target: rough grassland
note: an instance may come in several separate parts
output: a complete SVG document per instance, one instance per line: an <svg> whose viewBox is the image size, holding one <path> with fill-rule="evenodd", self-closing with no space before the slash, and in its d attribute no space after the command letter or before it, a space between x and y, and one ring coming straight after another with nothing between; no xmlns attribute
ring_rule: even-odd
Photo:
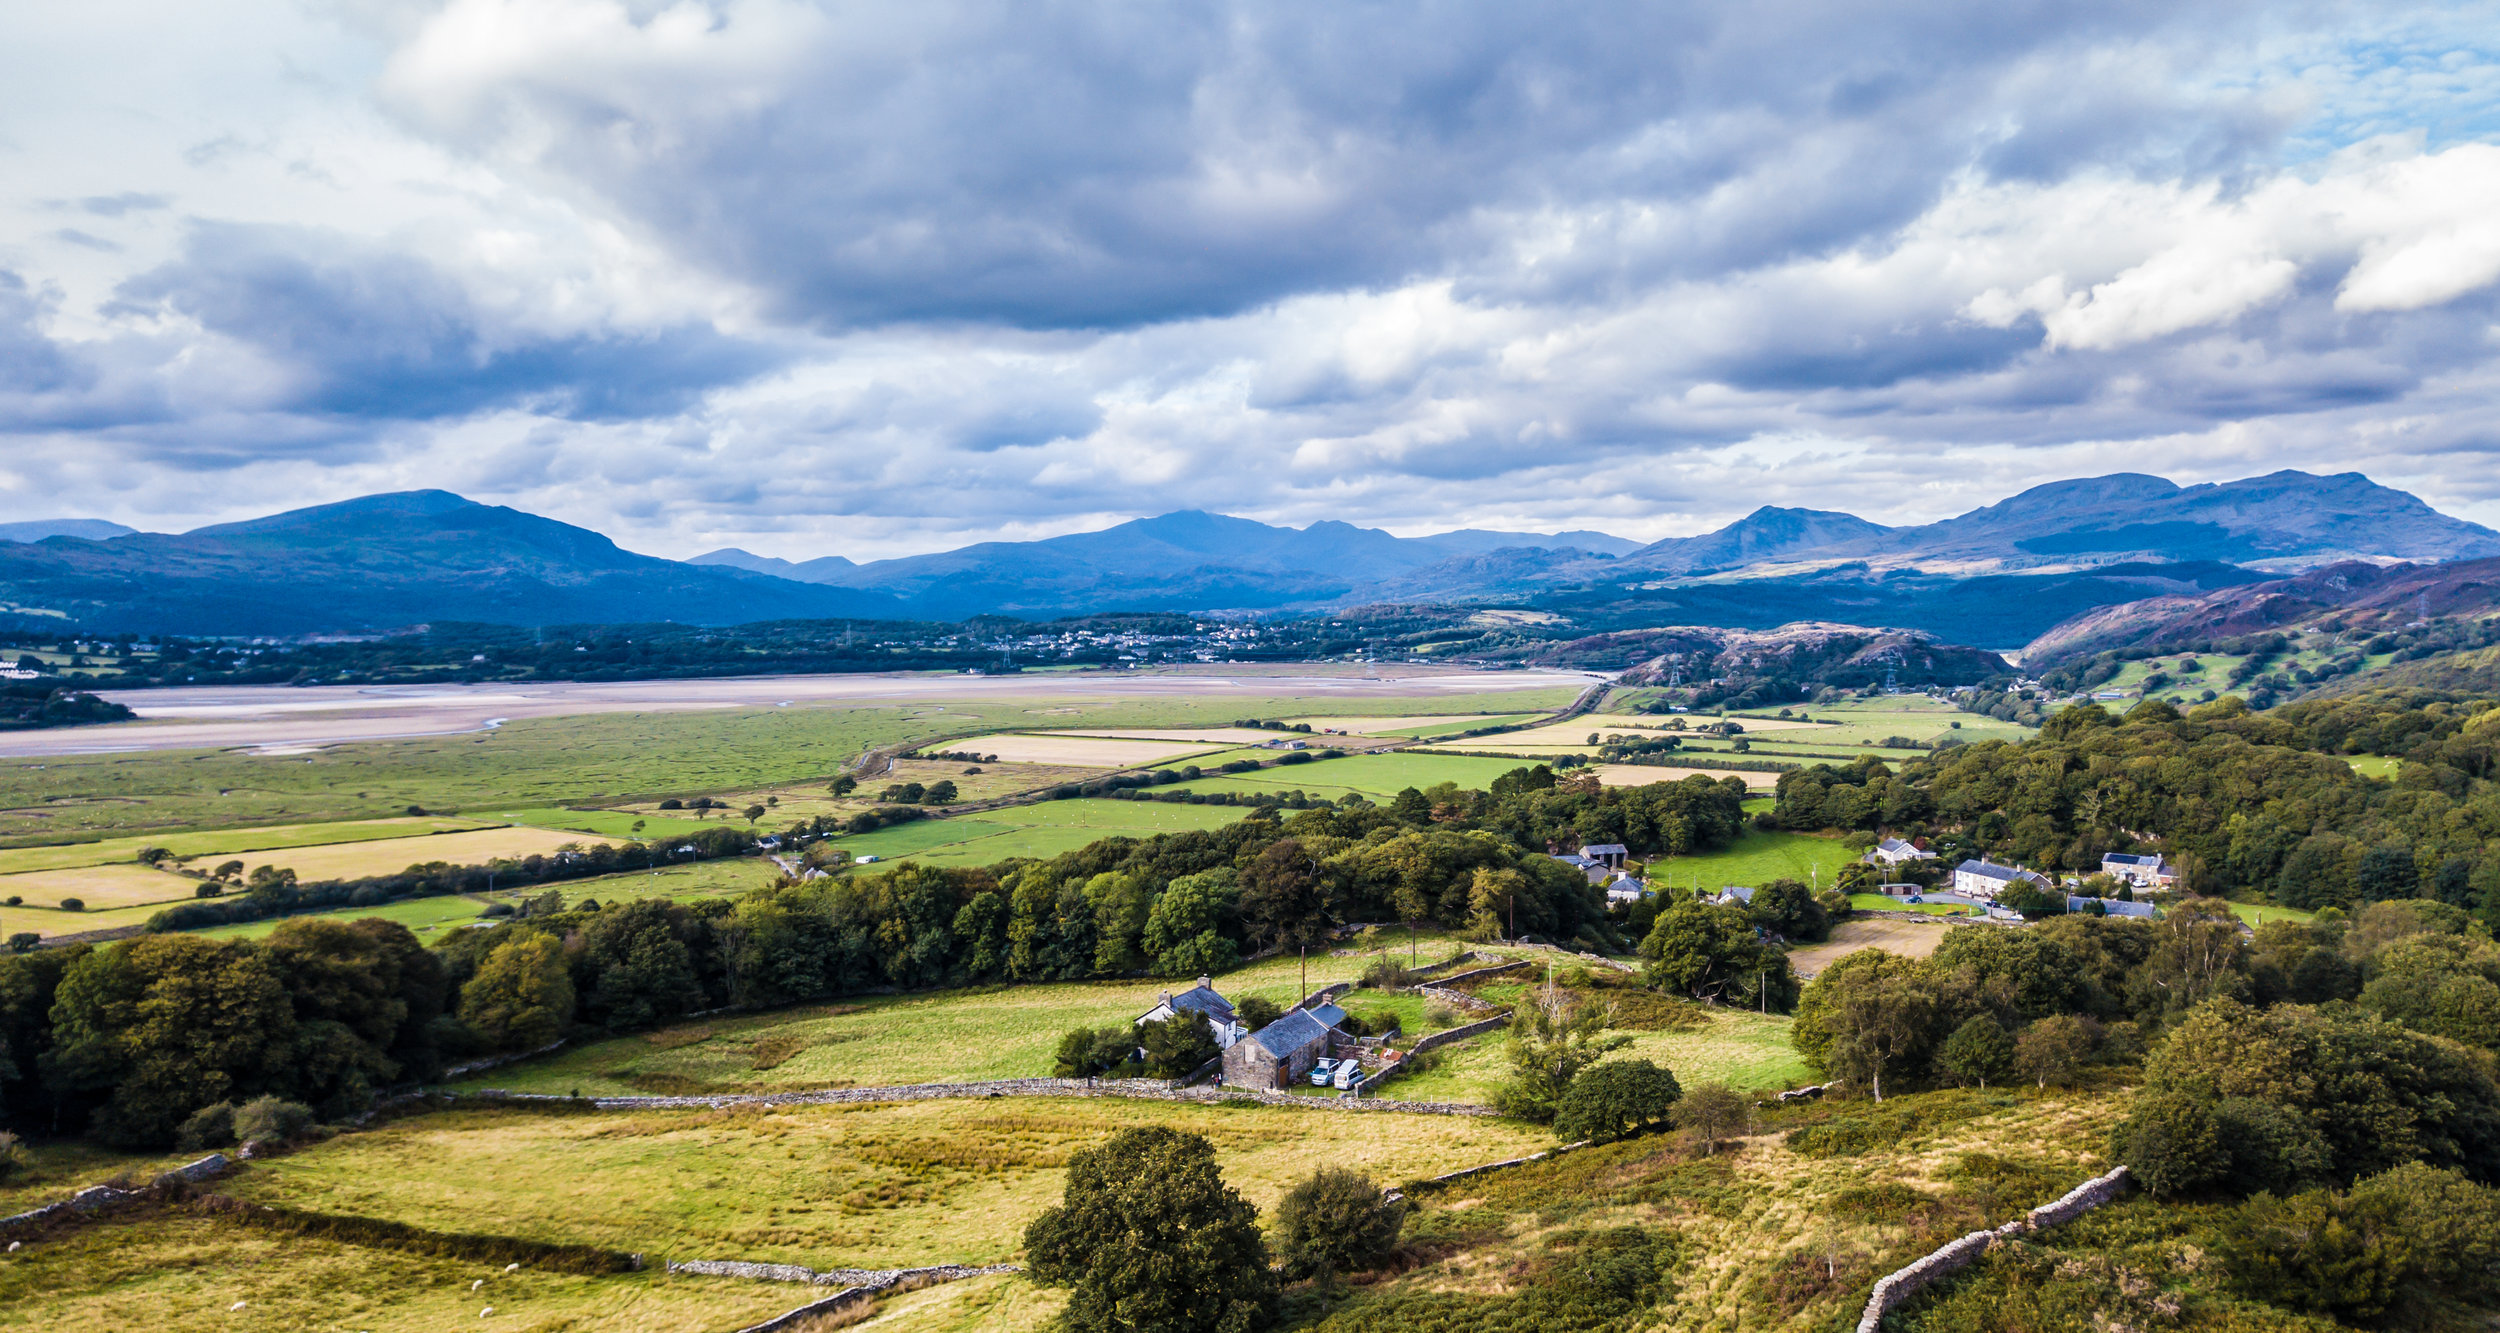
<svg viewBox="0 0 2500 1333"><path fill-rule="evenodd" d="M693 819L682 815L599 809L577 810L557 807L497 812L494 817L507 822L545 829L595 835L602 838L624 841L691 834L717 825L713 821ZM725 822L743 822L733 817L724 816ZM783 818L777 813L769 818Z"/></svg>
<svg viewBox="0 0 2500 1333"><path fill-rule="evenodd" d="M162 847L178 858L230 855L241 852L426 835L491 827L490 821L428 816L348 822L288 825L207 833L186 833L114 839L49 847L29 847L0 850L0 874L135 861L138 852L145 847Z"/></svg>
<svg viewBox="0 0 2500 1333"><path fill-rule="evenodd" d="M1108 768L1126 768L1165 762L1177 762L1205 753L1219 746L1203 743L1110 739L1096 736L1054 733L1050 734L983 735L948 747L997 755L1001 762Z"/></svg>
<svg viewBox="0 0 2500 1333"><path fill-rule="evenodd" d="M1446 755L1390 753L1359 755L1261 770L1257 773L1203 779L1157 790L1275 792L1299 789L1314 797L1333 799L1348 792L1357 792L1375 800L1385 800L1405 787L1427 788L1446 781L1468 789L1483 789L1502 774L1524 766L1523 761Z"/></svg>
<svg viewBox="0 0 2500 1333"><path fill-rule="evenodd" d="M251 1231L198 1219L162 1217L80 1228L0 1259L0 1328L42 1329L54 1333L188 1333L245 1329L367 1330L371 1333L434 1333L452 1327L509 1328L586 1333L714 1333L756 1322L799 1305L811 1290L778 1284L640 1273L591 1278L529 1272L507 1274L498 1266Z"/></svg>
<svg viewBox="0 0 2500 1333"><path fill-rule="evenodd" d="M14 908L0 905L0 939L20 933L33 933L45 938L142 925L151 917L165 908L160 904L148 904L71 913L48 904L37 906L32 903Z"/></svg>
<svg viewBox="0 0 2500 1333"><path fill-rule="evenodd" d="M453 1217L472 1231L599 1245L674 1258L752 1258L822 1267L1006 1262L1020 1249L1022 1228L1061 1193L1068 1156L1130 1126L1164 1125L1210 1138L1228 1181L1264 1210L1319 1164L1345 1164L1393 1181L1425 1176L1549 1146L1552 1136L1534 1127L1473 1118L1353 1115L1267 1106L1212 1106L1112 1099L1000 1099L858 1106L544 1115L494 1109L438 1113L339 1138L255 1167L227 1188L240 1197L436 1226Z"/></svg>
<svg viewBox="0 0 2500 1333"><path fill-rule="evenodd" d="M1364 736L1419 738L1488 726L1509 725L1527 721L1539 714L1530 713L1478 715L1439 715L1404 717L1335 716L1288 719L1293 722L1309 724L1316 731L1334 730Z"/></svg>
<svg viewBox="0 0 2500 1333"><path fill-rule="evenodd" d="M643 1036L613 1038L532 1062L495 1069L455 1086L608 1096L657 1091L761 1091L832 1086L873 1086L1047 1076L1059 1038L1072 1028L1127 1022L1155 1006L1161 993L1194 985L1194 978L1153 981L1058 983L867 999L699 1021ZM1299 960L1278 956L1218 978L1217 989L1236 1003L1253 994L1286 1005L1301 995ZM1312 988L1356 977L1366 958L1313 954L1308 968ZM1427 963L1451 950L1424 940Z"/></svg>
<svg viewBox="0 0 2500 1333"><path fill-rule="evenodd" d="M1276 716L1343 710L1344 696L1280 685L1274 695L1191 695L1178 682L1170 698L984 698L976 709L914 704L602 714L515 721L492 733L338 745L307 755L272 756L220 750L99 755L0 762L0 843L23 846L131 834L399 815L407 805L458 812L630 802L822 782L872 748L977 731L1054 727L1169 728L1216 724L1249 714ZM1368 696L1362 702L1387 716L1562 706L1574 691L1547 689Z"/></svg>
<svg viewBox="0 0 2500 1333"><path fill-rule="evenodd" d="M1695 775L1719 781L1733 776L1756 790L1769 791L1775 788L1779 773L1764 771L1747 771L1624 764L1597 764L1589 767L1604 785L1620 787L1643 786L1662 781L1680 781Z"/></svg>

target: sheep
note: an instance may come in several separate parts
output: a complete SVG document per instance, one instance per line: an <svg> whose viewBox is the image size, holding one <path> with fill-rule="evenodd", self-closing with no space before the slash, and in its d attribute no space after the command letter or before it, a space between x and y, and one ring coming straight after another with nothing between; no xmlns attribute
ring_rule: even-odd
<svg viewBox="0 0 2500 1333"><path fill-rule="evenodd" d="M481 1278L473 1281L471 1288L473 1293L482 1287L484 1280L485 1279Z"/></svg>
<svg viewBox="0 0 2500 1333"><path fill-rule="evenodd" d="M245 1309L247 1305L247 1301L239 1300L232 1304L229 1308L229 1313L239 1312Z"/></svg>
<svg viewBox="0 0 2500 1333"><path fill-rule="evenodd" d="M482 1310L480 1317L485 1318L494 1315L494 1307L490 1306Z"/></svg>

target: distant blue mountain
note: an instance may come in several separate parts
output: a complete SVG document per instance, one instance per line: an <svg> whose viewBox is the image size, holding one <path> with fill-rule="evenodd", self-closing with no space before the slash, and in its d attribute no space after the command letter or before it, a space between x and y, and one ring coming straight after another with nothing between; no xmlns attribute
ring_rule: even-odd
<svg viewBox="0 0 2500 1333"><path fill-rule="evenodd" d="M100 541L130 534L138 530L114 522L92 519L50 519L7 523L0 523L0 541L34 542L55 536L65 536Z"/></svg>

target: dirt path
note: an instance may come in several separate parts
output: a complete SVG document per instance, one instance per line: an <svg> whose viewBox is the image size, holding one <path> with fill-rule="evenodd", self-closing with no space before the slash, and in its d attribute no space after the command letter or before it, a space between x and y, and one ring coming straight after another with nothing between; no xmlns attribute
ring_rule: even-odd
<svg viewBox="0 0 2500 1333"><path fill-rule="evenodd" d="M1835 927L1828 942L1791 950L1788 958L1800 976L1810 978L1851 953L1871 948L1918 959L1931 956L1949 928L1941 919L1933 923L1888 918L1846 921Z"/></svg>

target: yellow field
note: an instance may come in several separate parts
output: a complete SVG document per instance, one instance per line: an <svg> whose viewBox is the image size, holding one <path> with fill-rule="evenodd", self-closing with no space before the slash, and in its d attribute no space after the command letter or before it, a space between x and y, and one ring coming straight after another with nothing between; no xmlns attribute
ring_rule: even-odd
<svg viewBox="0 0 2500 1333"><path fill-rule="evenodd" d="M1779 774L1775 772L1740 771L1624 764L1590 765L1588 770L1596 773L1602 786L1643 786L1662 781L1680 781L1691 776L1702 776L1716 780L1731 777L1742 779L1750 789L1767 791L1775 788Z"/></svg>
<svg viewBox="0 0 2500 1333"><path fill-rule="evenodd" d="M520 827L505 827L476 831L241 854L234 856L205 856L187 864L196 869L211 869L230 860L243 860L246 876L263 863L294 870L300 882L390 875L415 864L442 862L457 865L479 865L497 859L552 853L567 845L600 845L609 841L581 833Z"/></svg>
<svg viewBox="0 0 2500 1333"><path fill-rule="evenodd" d="M1124 768L1159 763L1209 752L1212 746L1171 741L1125 740L1063 734L985 736L947 744L947 750L996 756L1001 762L1061 765L1098 768Z"/></svg>
<svg viewBox="0 0 2500 1333"><path fill-rule="evenodd" d="M1474 722L1486 716L1508 716L1503 714L1487 715L1466 714L1462 715L1428 715L1381 717L1351 717L1337 716L1288 719L1296 724L1308 724L1318 731L1333 729L1355 735L1387 735L1412 730ZM1532 715L1535 710L1521 710Z"/></svg>
<svg viewBox="0 0 2500 1333"><path fill-rule="evenodd" d="M1525 752L1548 746L1581 751L1592 748L1588 736L1615 733L1632 737L1653 738L1680 734L1665 725L1666 717L1594 714L1523 731L1448 743L1443 749L1483 749ZM1782 720L1764 721L1748 718L1737 721L1748 734L1765 731L1815 728L1818 724ZM1709 724L1716 720L1699 716L1688 719L1688 732Z"/></svg>
<svg viewBox="0 0 2500 1333"><path fill-rule="evenodd" d="M1878 949L1905 957L1922 958L1932 955L1950 928L1940 918L1930 922L1886 918L1846 921L1834 928L1827 942L1790 950L1788 956L1797 973L1811 978L1847 955L1867 948Z"/></svg>
<svg viewBox="0 0 2500 1333"><path fill-rule="evenodd" d="M1237 745L1254 745L1278 738L1281 733L1260 729L1214 726L1194 729L1084 729L1052 734L1059 735L1107 738L1111 739ZM977 743L966 748L981 749Z"/></svg>
<svg viewBox="0 0 2500 1333"><path fill-rule="evenodd" d="M292 824L198 832L123 837L90 842L0 849L0 873L69 868L133 861L141 848L162 846L179 859L213 854L414 836L487 827L494 821L427 816L401 817L313 824Z"/></svg>
<svg viewBox="0 0 2500 1333"><path fill-rule="evenodd" d="M53 906L64 898L79 898L90 908L107 908L188 900L195 894L195 880L136 864L117 864L6 875L0 875L0 900L21 896L28 905Z"/></svg>

